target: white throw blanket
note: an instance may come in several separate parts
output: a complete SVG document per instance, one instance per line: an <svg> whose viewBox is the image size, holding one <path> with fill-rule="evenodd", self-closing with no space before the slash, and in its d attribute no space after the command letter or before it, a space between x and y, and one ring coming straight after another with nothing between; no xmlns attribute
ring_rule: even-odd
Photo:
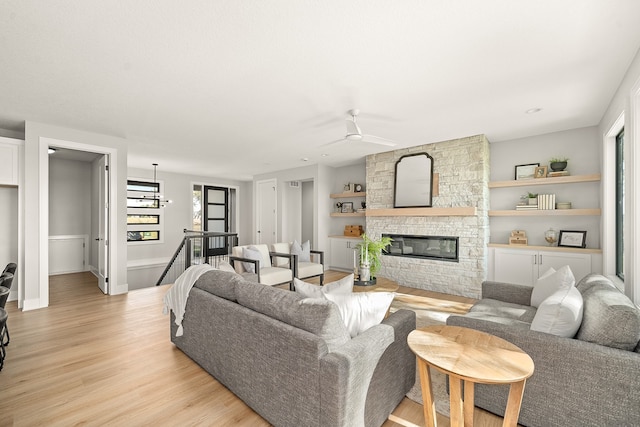
<svg viewBox="0 0 640 427"><path fill-rule="evenodd" d="M208 264L193 265L184 271L176 280L174 285L172 286L164 297L164 305L163 314L169 314L169 310L173 311L175 316L175 323L178 327L176 336L183 336L183 331L182 322L188 297L191 289L199 277L206 272L212 270L216 269Z"/></svg>

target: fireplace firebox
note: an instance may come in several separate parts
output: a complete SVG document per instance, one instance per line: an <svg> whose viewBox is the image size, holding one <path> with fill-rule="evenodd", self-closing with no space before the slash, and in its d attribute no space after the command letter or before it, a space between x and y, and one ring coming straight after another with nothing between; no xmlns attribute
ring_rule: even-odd
<svg viewBox="0 0 640 427"><path fill-rule="evenodd" d="M455 262L459 261L458 257L459 253L459 237L442 236L408 235L383 233L382 237L390 237L393 242L382 251L384 255L437 260Z"/></svg>

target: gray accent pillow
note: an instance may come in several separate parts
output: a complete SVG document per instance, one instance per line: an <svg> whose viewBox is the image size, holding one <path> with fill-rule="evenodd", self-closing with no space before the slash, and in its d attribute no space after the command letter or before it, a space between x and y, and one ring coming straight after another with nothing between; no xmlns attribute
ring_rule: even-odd
<svg viewBox="0 0 640 427"><path fill-rule="evenodd" d="M262 262L262 255L260 251L254 248L248 247L250 248L244 247L242 249L243 254L243 258L255 260ZM247 262L243 262L242 264L246 272L251 273L256 273L255 266L253 263Z"/></svg>
<svg viewBox="0 0 640 427"><path fill-rule="evenodd" d="M310 253L310 242L308 241L304 242L302 245L295 239L291 246L291 254L298 256L298 262L311 262Z"/></svg>

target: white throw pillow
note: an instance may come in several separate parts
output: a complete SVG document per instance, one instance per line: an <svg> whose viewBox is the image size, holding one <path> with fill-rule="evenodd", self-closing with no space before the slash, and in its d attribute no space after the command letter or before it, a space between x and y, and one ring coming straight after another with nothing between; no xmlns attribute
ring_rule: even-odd
<svg viewBox="0 0 640 427"><path fill-rule="evenodd" d="M263 268L262 261L263 263L261 252L257 248L251 247L243 247L242 250L243 255L241 256L244 258L260 261L260 265L259 268ZM251 273L256 273L255 268L255 264L248 262L243 262L242 264L246 272Z"/></svg>
<svg viewBox="0 0 640 427"><path fill-rule="evenodd" d="M310 241L305 241L302 245L295 239L291 246L291 254L298 255L298 262L311 262L310 253Z"/></svg>
<svg viewBox="0 0 640 427"><path fill-rule="evenodd" d="M579 290L574 287L569 287L558 291L543 301L538 308L530 327L531 330L548 333L562 337L574 337L581 325L583 314L583 299Z"/></svg>
<svg viewBox="0 0 640 427"><path fill-rule="evenodd" d="M395 295L393 292L361 292L363 293L341 294L325 294L326 298L335 303L338 307L342 318L351 336L354 337L365 331L371 327L381 323L384 318Z"/></svg>
<svg viewBox="0 0 640 427"><path fill-rule="evenodd" d="M355 275L351 274L341 279L340 280L328 283L323 286L313 284L294 278L294 286L295 292L299 293L307 298L324 298L324 295L328 293L339 294L349 294L353 292L354 276Z"/></svg>
<svg viewBox="0 0 640 427"><path fill-rule="evenodd" d="M220 261L218 264L218 268L219 270L224 271L236 273L235 269L229 263L225 261Z"/></svg>
<svg viewBox="0 0 640 427"><path fill-rule="evenodd" d="M575 285L575 278L568 265L566 265L556 271L552 268L549 270L538 279L532 291L530 306L537 307L547 298L559 290L563 289L567 289Z"/></svg>

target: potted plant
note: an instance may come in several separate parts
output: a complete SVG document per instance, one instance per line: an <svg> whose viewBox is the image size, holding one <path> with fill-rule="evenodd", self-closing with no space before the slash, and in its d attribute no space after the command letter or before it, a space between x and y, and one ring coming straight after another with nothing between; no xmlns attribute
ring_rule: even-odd
<svg viewBox="0 0 640 427"><path fill-rule="evenodd" d="M562 171L567 167L567 163L569 159L565 157L555 157L549 160L551 170L555 172L560 171Z"/></svg>
<svg viewBox="0 0 640 427"><path fill-rule="evenodd" d="M528 192L527 196L529 205L536 205L537 203L537 199L538 195L539 194L535 193Z"/></svg>
<svg viewBox="0 0 640 427"><path fill-rule="evenodd" d="M371 279L375 278L381 267L381 261L380 259L383 249L390 245L393 239L389 237L382 237L379 239L372 239L364 232L361 237L364 240L356 246L357 250L362 254L361 259L365 258L368 262Z"/></svg>

